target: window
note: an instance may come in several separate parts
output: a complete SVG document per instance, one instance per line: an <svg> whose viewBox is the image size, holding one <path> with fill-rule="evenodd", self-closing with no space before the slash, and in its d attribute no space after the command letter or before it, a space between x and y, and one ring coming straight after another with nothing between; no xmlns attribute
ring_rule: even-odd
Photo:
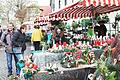
<svg viewBox="0 0 120 80"><path fill-rule="evenodd" d="M50 0L50 6L52 6L52 0Z"/></svg>
<svg viewBox="0 0 120 80"><path fill-rule="evenodd" d="M59 0L59 8L61 8L61 1Z"/></svg>
<svg viewBox="0 0 120 80"><path fill-rule="evenodd" d="M74 3L74 0L72 0L72 3Z"/></svg>
<svg viewBox="0 0 120 80"><path fill-rule="evenodd" d="M53 11L55 11L55 4L53 4Z"/></svg>
<svg viewBox="0 0 120 80"><path fill-rule="evenodd" d="M67 0L65 0L65 5L67 5Z"/></svg>

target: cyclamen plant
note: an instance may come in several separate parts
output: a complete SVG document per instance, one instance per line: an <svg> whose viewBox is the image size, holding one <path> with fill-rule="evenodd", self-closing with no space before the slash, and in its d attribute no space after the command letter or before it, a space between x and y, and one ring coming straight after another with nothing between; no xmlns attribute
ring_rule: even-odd
<svg viewBox="0 0 120 80"><path fill-rule="evenodd" d="M62 66L65 67L70 68L71 67L75 67L76 65L76 56L75 55L77 51L75 48L70 47L65 49L64 48L65 53L63 59L61 61Z"/></svg>

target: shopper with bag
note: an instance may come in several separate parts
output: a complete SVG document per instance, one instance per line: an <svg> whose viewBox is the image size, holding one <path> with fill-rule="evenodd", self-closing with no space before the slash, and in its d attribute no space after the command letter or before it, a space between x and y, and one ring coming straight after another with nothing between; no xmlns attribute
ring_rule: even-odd
<svg viewBox="0 0 120 80"><path fill-rule="evenodd" d="M11 22L7 27L7 30L4 32L3 33L1 36L1 42L2 40L4 47L5 45L5 50L7 61L8 75L8 77L12 76L12 55L14 58L16 63L16 58L12 50L12 39L14 31L14 26Z"/></svg>
<svg viewBox="0 0 120 80"><path fill-rule="evenodd" d="M17 60L16 59L16 63L19 62L21 60L23 60L23 56L24 52L26 49L26 43L25 45L26 35L25 34L27 27L26 25L21 25L20 29L17 30L14 34L12 40L13 51L15 55ZM20 74L20 70L17 66L17 72L16 73L18 77ZM17 65L18 64L16 64L16 65Z"/></svg>

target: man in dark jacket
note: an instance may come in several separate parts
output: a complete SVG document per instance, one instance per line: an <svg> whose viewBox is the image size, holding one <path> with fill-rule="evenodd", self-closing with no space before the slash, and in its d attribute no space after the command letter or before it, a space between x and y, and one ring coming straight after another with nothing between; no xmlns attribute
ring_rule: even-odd
<svg viewBox="0 0 120 80"><path fill-rule="evenodd" d="M16 56L17 60L17 62L21 60L23 60L23 54L26 48L25 42L26 38L25 34L27 26L26 28L26 25L22 25L20 28L20 30L16 30L18 31L14 33L12 40L13 51ZM16 73L19 77L20 73L20 70L17 66L17 71Z"/></svg>

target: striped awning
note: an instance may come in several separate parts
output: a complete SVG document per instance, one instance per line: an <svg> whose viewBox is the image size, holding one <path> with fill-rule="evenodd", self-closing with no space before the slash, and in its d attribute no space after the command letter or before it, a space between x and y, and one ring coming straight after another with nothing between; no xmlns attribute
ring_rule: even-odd
<svg viewBox="0 0 120 80"><path fill-rule="evenodd" d="M36 24L43 25L48 23L49 21L49 16L39 16L41 17L37 17L34 22Z"/></svg>
<svg viewBox="0 0 120 80"><path fill-rule="evenodd" d="M99 14L108 13L113 11L120 10L120 0L83 0L76 3L71 5L59 10L59 11L54 12L49 14L50 21L51 20L69 20L70 18L87 17L87 16L90 17L93 15L93 11L92 13L93 10L97 13ZM92 7L94 7L93 9L92 11Z"/></svg>
<svg viewBox="0 0 120 80"><path fill-rule="evenodd" d="M86 6L90 6L92 3L95 7L101 5L102 6L106 6L106 5L110 6L114 5L119 6L120 4L120 0L83 0L83 2L84 4L82 5Z"/></svg>
<svg viewBox="0 0 120 80"><path fill-rule="evenodd" d="M79 15L74 15L75 13L79 11L84 10L83 7L83 3L82 2L78 2L76 3L71 5L64 8L60 10L49 14L50 20L60 20L58 19L63 20L68 20L72 17L77 18L78 16Z"/></svg>

